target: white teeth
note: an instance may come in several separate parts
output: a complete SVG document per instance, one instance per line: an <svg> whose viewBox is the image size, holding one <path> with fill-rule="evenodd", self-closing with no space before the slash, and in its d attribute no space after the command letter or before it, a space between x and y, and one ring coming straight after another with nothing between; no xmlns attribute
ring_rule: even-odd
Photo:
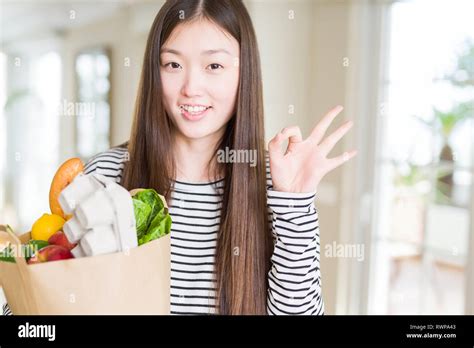
<svg viewBox="0 0 474 348"><path fill-rule="evenodd" d="M180 107L185 110L191 113L200 113L209 108L207 107L201 106L197 106L181 105Z"/></svg>

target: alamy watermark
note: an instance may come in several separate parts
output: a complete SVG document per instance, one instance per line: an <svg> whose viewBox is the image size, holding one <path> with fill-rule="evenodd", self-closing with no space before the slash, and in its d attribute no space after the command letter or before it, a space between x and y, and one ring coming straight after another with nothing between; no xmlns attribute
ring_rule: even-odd
<svg viewBox="0 0 474 348"><path fill-rule="evenodd" d="M3 258L8 258L13 259L18 257L23 258L29 258L36 254L39 250L39 249L38 245L32 244L21 245L9 244L9 245L2 249L0 252Z"/></svg>
<svg viewBox="0 0 474 348"><path fill-rule="evenodd" d="M64 100L58 104L57 109L60 116L76 116L83 117L94 118L96 114L96 102L75 102Z"/></svg>
<svg viewBox="0 0 474 348"><path fill-rule="evenodd" d="M352 258L356 258L360 262L364 260L365 256L365 252L364 244L339 244L334 241L332 242L334 243L325 245L325 256L328 257Z"/></svg>
<svg viewBox="0 0 474 348"><path fill-rule="evenodd" d="M218 163L249 163L250 167L255 167L257 160L257 149L239 149L237 150L233 149L229 149L229 147L225 147L225 149L219 149L217 152L217 159Z"/></svg>
<svg viewBox="0 0 474 348"><path fill-rule="evenodd" d="M45 338L49 341L55 341L55 336L56 338L55 332L56 332L55 328L56 328L54 324L45 324L43 325L31 324L27 322L23 325L19 325L18 330L18 338Z"/></svg>

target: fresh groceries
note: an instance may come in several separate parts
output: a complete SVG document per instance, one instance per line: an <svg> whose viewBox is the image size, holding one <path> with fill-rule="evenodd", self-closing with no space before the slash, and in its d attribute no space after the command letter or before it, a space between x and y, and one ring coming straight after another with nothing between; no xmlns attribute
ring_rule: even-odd
<svg viewBox="0 0 474 348"><path fill-rule="evenodd" d="M37 219L32 226L29 241L20 246L20 251L29 265L123 251L153 241L170 233L172 222L165 199L153 189L135 189L129 192L125 188L106 177L99 174L83 174L84 166L80 158L72 158L61 164L52 181L49 194L49 202L51 214L46 213ZM0 261L14 263L16 254L15 246L6 241L0 240ZM15 234L11 228L7 225L7 233Z"/></svg>
<svg viewBox="0 0 474 348"><path fill-rule="evenodd" d="M133 201L134 213L136 221L136 228L138 240L138 245L141 245L170 233L171 229L171 218L168 212L168 208L165 199L152 189L137 189L131 191Z"/></svg>
<svg viewBox="0 0 474 348"><path fill-rule="evenodd" d="M65 222L65 221L61 216L54 214L48 214L44 213L40 218L36 220L32 227L31 231L31 235L32 239L39 240L48 241L48 239L58 231L61 230Z"/></svg>
<svg viewBox="0 0 474 348"><path fill-rule="evenodd" d="M71 158L63 163L59 168L54 176L50 187L49 198L49 202L50 208L52 213L58 215L62 217L66 220L72 217L65 215L59 203L59 196L62 190L72 182L76 176L84 170L84 166L82 162L79 158Z"/></svg>

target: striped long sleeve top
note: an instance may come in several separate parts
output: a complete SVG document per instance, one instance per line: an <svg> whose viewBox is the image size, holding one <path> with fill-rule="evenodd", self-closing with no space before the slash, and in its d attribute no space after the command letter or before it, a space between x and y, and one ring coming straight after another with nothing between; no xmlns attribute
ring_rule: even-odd
<svg viewBox="0 0 474 348"><path fill-rule="evenodd" d="M267 197L268 215L274 239L274 247L268 279L267 313L271 315L324 315L324 307L321 288L320 263L320 246L318 214L314 204L315 193L293 193L273 191L268 159L267 157ZM215 250L220 221L224 180L207 183L190 183L179 181L174 181L169 210L172 220L171 237L171 260L170 305L171 314L213 314L217 311L215 305L214 274ZM97 173L111 178L117 182L121 180L127 154L127 148L115 147L92 157L85 166L85 174Z"/></svg>

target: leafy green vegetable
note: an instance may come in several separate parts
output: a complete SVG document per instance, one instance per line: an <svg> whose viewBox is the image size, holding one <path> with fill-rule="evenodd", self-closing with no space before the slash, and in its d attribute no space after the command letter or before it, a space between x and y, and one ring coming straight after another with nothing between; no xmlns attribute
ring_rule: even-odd
<svg viewBox="0 0 474 348"><path fill-rule="evenodd" d="M164 236L170 232L172 222L171 217L167 213L166 215L158 213L155 217L150 226L146 234L139 238L138 244L141 245Z"/></svg>
<svg viewBox="0 0 474 348"><path fill-rule="evenodd" d="M147 222L148 226L150 224L152 219L156 216L157 212L164 206L163 203L158 194L154 189L144 189L146 190L139 191L133 198L142 202L148 205L151 209L151 214Z"/></svg>
<svg viewBox="0 0 474 348"><path fill-rule="evenodd" d="M144 202L137 199L133 199L134 211L135 218L136 222L136 229L138 238L139 238L147 231L148 225L148 221L152 211L152 207L148 204Z"/></svg>
<svg viewBox="0 0 474 348"><path fill-rule="evenodd" d="M138 245L141 245L166 235L170 233L172 221L164 202L159 194L153 189L146 189L136 193L132 198L133 202L138 242Z"/></svg>

